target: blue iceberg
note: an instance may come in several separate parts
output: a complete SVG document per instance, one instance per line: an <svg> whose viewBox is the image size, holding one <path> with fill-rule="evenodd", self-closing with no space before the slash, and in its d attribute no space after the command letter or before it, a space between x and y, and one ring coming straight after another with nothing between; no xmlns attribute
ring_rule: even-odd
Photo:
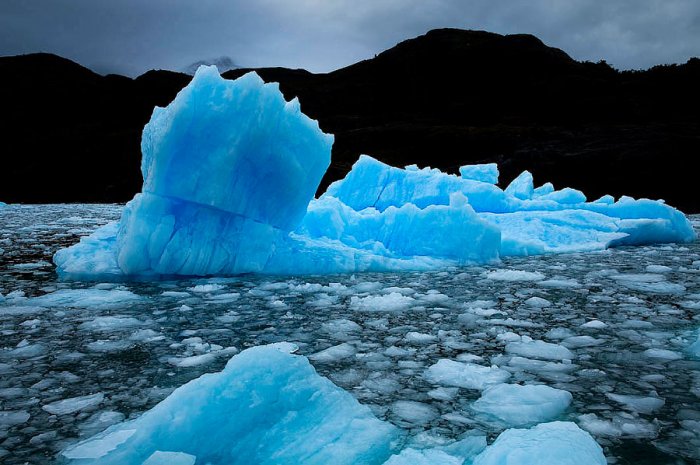
<svg viewBox="0 0 700 465"><path fill-rule="evenodd" d="M62 456L76 463L132 465L167 463L236 464L290 464L324 465L381 464L391 456L399 436L397 428L374 417L369 408L361 405L348 393L317 374L306 358L291 354L294 344L282 343L248 349L233 357L221 372L202 376L180 387L159 404L136 419L112 426L103 432L64 450Z"/></svg>
<svg viewBox="0 0 700 465"><path fill-rule="evenodd" d="M102 228L72 247L58 251L54 258L60 276L78 279L94 279L183 275L218 275L248 273L307 274L366 271L421 270L497 262L503 256L592 251L618 246L695 240L695 233L685 215L660 201L605 197L590 203L582 192L568 188L557 190L549 183L535 189L532 175L525 171L504 189L498 188L498 167L494 164L461 166L459 176L413 165L401 170L363 155L344 179L333 183L319 199L313 197L329 164L333 137L322 132L315 121L302 114L298 100L286 101L276 84L266 84L253 72L231 82L220 77L215 67L202 67L169 106L155 109L142 137L142 192L126 205L120 220Z"/></svg>

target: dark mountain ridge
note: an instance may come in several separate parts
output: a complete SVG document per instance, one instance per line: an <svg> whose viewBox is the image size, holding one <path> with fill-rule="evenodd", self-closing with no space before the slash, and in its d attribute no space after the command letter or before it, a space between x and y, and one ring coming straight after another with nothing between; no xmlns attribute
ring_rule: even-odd
<svg viewBox="0 0 700 465"><path fill-rule="evenodd" d="M405 41L371 59L323 75L282 68L254 69L265 80L278 82L286 98L299 97L304 113L318 120L324 131L336 134L332 164L321 188L343 176L362 152L394 165L418 164L455 172L461 164L496 161L501 167L502 186L525 168L534 173L536 182L552 181L557 187L571 186L581 189L592 198L605 193L664 199L688 212L700 212L700 199L694 192L697 159L700 155L700 60L695 58L682 65L659 66L645 71L620 72L603 63L580 62L528 35L499 35L486 32L442 29ZM96 202L129 200L140 187L140 134L155 105L164 106L192 79L188 75L166 71L151 71L135 79L112 75L100 76L72 62L52 55L37 54L0 59L0 94L3 104L0 131L4 174L0 189L0 199L9 202ZM223 74L231 80L251 69L234 69Z"/></svg>

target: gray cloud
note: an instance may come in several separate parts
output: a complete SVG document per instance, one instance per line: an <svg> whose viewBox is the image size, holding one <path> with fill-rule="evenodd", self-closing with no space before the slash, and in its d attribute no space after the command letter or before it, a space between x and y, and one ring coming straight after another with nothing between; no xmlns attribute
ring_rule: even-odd
<svg viewBox="0 0 700 465"><path fill-rule="evenodd" d="M605 60L619 68L645 68L655 64L681 62L700 54L700 2L695 0L291 0L3 0L0 4L0 56L41 51L56 53L75 60L100 72L118 72L134 76L152 68L184 69L192 63L212 57L229 56L239 65L248 67L265 66L301 67L317 72L328 71L368 58L400 41L439 27L455 27L486 30L502 33L532 33L549 45L561 48L578 60Z"/></svg>

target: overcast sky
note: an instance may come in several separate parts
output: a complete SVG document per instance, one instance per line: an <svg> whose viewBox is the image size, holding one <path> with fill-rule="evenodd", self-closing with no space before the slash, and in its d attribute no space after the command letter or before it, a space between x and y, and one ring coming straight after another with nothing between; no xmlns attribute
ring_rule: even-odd
<svg viewBox="0 0 700 465"><path fill-rule="evenodd" d="M317 72L330 71L373 56L405 39L420 35L433 28L450 27L486 30L501 33L531 33L541 38L545 43L562 49L576 59L597 61L603 58L617 68L645 68L655 64L685 62L690 56L700 56L700 0L248 0L0 0L0 55L11 55L41 51L62 55L102 73L115 72L134 76L153 68L183 70L193 62L226 56L242 67L279 66L308 69Z"/></svg>

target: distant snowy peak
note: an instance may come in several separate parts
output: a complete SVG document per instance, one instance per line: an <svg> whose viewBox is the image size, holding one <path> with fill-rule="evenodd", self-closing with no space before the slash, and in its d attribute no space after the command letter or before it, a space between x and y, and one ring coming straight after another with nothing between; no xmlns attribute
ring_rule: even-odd
<svg viewBox="0 0 700 465"><path fill-rule="evenodd" d="M241 68L231 57L227 56L221 56L217 58L199 60L188 65L181 70L190 75L194 75L200 66L209 66L214 65L222 73L234 69Z"/></svg>

